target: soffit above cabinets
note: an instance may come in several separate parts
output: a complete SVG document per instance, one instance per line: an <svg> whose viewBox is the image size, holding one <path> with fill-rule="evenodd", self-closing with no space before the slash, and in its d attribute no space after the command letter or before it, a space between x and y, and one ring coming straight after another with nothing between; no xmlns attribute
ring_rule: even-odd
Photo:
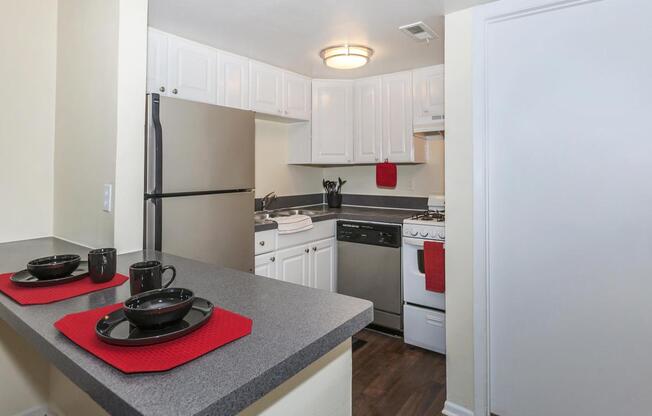
<svg viewBox="0 0 652 416"><path fill-rule="evenodd" d="M335 0L268 0L246 1L218 0L157 0L149 2L149 26L189 39L315 78L357 78L411 69L443 63L444 14L492 0L357 0L353 1ZM374 49L374 56L366 66L353 70L335 70L326 67L317 53L326 46L343 43L367 45ZM428 43L418 43L406 36L397 28L421 20L434 29L440 37Z"/></svg>

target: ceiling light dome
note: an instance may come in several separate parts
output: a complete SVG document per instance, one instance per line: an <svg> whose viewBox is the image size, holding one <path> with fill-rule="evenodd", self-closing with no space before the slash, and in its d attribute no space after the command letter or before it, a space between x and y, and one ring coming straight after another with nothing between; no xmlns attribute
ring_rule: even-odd
<svg viewBox="0 0 652 416"><path fill-rule="evenodd" d="M373 54L373 50L369 47L358 45L338 45L336 46L331 46L324 49L320 52L320 56L323 60L326 66L337 69L353 69L361 67L367 64Z"/></svg>

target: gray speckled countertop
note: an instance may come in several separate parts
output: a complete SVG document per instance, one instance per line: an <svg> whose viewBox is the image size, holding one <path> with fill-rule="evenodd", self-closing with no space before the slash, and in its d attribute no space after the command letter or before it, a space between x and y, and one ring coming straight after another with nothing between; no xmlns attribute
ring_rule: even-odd
<svg viewBox="0 0 652 416"><path fill-rule="evenodd" d="M159 259L165 264L174 264L178 271L175 286L189 288L222 307L252 318L254 323L252 334L222 347L182 366L163 373L127 375L111 367L75 345L53 327L53 323L64 315L122 301L129 296L129 284L47 305L20 306L0 293L0 318L6 321L74 382L110 413L120 415L229 415L236 414L372 322L372 304L367 301L270 279L156 252L150 251L121 255L118 259L118 271L127 275L129 265L143 259ZM52 237L18 242L0 244L0 273L21 269L29 259L52 254L75 253L85 256L88 249Z"/></svg>
<svg viewBox="0 0 652 416"><path fill-rule="evenodd" d="M311 215L312 221L317 222L326 220L337 219L378 222L398 224L402 224L403 220L423 211L423 210L396 209L352 206L343 206L340 208L330 208L326 205L314 205L300 208L304 210L317 211L318 215ZM257 223L255 226L255 231L262 231L277 228L277 224L270 220L268 220L263 223Z"/></svg>

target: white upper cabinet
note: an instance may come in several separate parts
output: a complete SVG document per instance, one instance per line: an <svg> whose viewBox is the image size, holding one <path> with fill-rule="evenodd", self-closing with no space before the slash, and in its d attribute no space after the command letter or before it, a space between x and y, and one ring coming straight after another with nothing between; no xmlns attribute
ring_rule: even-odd
<svg viewBox="0 0 652 416"><path fill-rule="evenodd" d="M147 67L147 92L152 93L158 93L166 96L168 90L167 85L168 76L167 71L168 49L168 35L162 32L149 28L148 31L148 44Z"/></svg>
<svg viewBox="0 0 652 416"><path fill-rule="evenodd" d="M418 69L413 71L413 92L414 114L413 126L415 132L436 131L440 131L444 129L444 65L439 65Z"/></svg>
<svg viewBox="0 0 652 416"><path fill-rule="evenodd" d="M282 94L282 90L283 70L266 64L254 61L250 61L250 106L251 110L264 113L279 115L283 115Z"/></svg>
<svg viewBox="0 0 652 416"><path fill-rule="evenodd" d="M283 75L283 116L304 120L309 120L311 115L311 83L310 79L284 70Z"/></svg>
<svg viewBox="0 0 652 416"><path fill-rule="evenodd" d="M248 110L249 108L249 59L236 55L220 51L218 53L218 84L217 103L221 105Z"/></svg>
<svg viewBox="0 0 652 416"><path fill-rule="evenodd" d="M169 36L168 45L168 95L185 99L215 104L217 103L217 51L212 48L174 36Z"/></svg>
<svg viewBox="0 0 652 416"><path fill-rule="evenodd" d="M400 72L382 76L382 134L383 138L382 142L383 156L391 162L414 162L414 140L412 126L413 119L412 110L412 72Z"/></svg>
<svg viewBox="0 0 652 416"><path fill-rule="evenodd" d="M354 161L357 163L375 163L381 161L382 125L381 77L371 77L369 78L359 79L354 81Z"/></svg>
<svg viewBox="0 0 652 416"><path fill-rule="evenodd" d="M351 163L353 159L353 81L345 80L312 80L312 163L343 164Z"/></svg>

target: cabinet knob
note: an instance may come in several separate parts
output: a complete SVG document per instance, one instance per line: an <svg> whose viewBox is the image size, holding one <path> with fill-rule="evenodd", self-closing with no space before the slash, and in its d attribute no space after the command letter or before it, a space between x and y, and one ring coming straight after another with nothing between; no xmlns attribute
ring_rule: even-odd
<svg viewBox="0 0 652 416"><path fill-rule="evenodd" d="M260 246L264 246L265 245L265 241L260 241L259 244Z"/></svg>
<svg viewBox="0 0 652 416"><path fill-rule="evenodd" d="M309 253L310 251L309 247L308 249L307 247L305 250L306 253Z"/></svg>
<svg viewBox="0 0 652 416"><path fill-rule="evenodd" d="M312 249L315 253L317 251L317 247L313 247Z"/></svg>
<svg viewBox="0 0 652 416"><path fill-rule="evenodd" d="M271 262L275 262L275 257L271 257L270 260Z"/></svg>
<svg viewBox="0 0 652 416"><path fill-rule="evenodd" d="M177 94L178 92L178 91L176 88L172 90L173 95L174 94Z"/></svg>
<svg viewBox="0 0 652 416"><path fill-rule="evenodd" d="M288 112L286 109L284 112L287 116Z"/></svg>
<svg viewBox="0 0 652 416"><path fill-rule="evenodd" d="M161 86L159 89L160 92L165 92L165 90L166 90L164 86Z"/></svg>

